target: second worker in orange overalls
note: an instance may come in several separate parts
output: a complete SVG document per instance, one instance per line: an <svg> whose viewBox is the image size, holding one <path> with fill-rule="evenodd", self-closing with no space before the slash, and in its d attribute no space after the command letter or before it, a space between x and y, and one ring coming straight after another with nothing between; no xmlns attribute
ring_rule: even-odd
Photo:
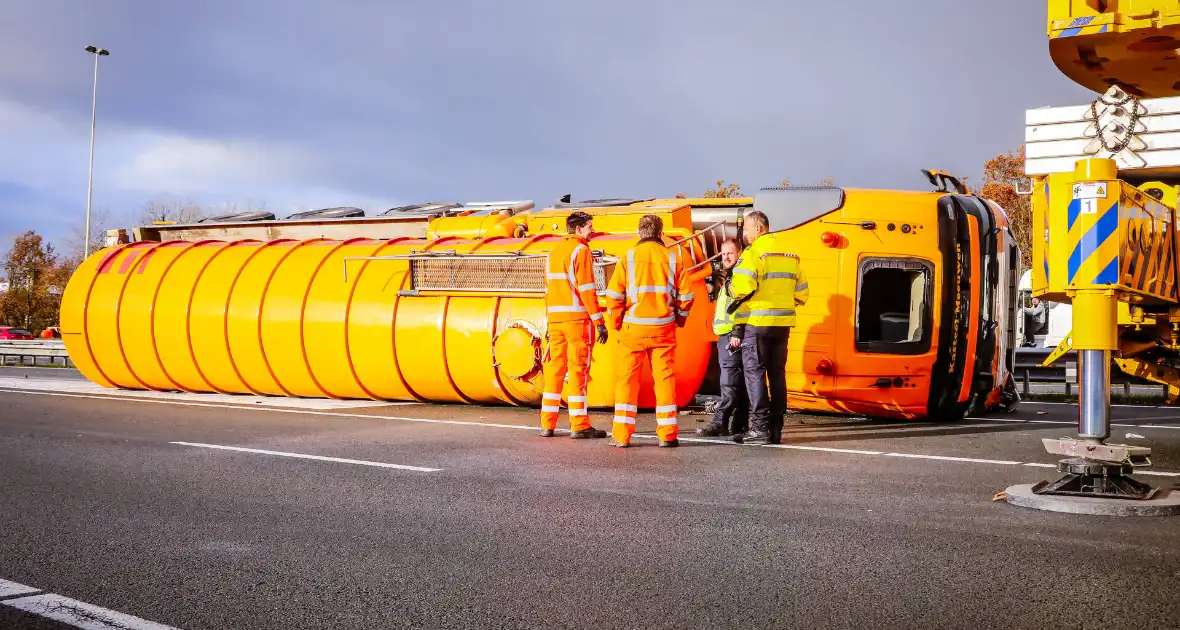
<svg viewBox="0 0 1180 630"><path fill-rule="evenodd" d="M684 258L665 246L662 237L662 220L657 215L646 215L640 219L638 227L639 242L618 261L606 292L610 323L618 331L615 412L610 445L627 448L635 431L641 366L650 363L655 387L657 432L661 447L678 447L678 430L674 360L677 327L684 327L694 300Z"/></svg>
<svg viewBox="0 0 1180 630"><path fill-rule="evenodd" d="M563 241L550 250L546 265L546 289L545 298L548 326L548 340L543 367L544 383L541 412L542 436L549 437L554 435L559 415L563 388L568 375L567 403L572 438L605 438L606 431L592 427L588 417L586 394L593 340L593 327L597 327L597 341L601 344L608 340L603 311L598 304L592 257L587 239L593 232L592 216L580 211L569 215L566 222L568 233Z"/></svg>

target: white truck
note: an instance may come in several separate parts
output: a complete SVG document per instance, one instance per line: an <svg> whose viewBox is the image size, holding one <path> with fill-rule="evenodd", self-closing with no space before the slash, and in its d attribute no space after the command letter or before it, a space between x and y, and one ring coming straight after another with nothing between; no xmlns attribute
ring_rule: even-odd
<svg viewBox="0 0 1180 630"><path fill-rule="evenodd" d="M1034 341L1031 346L1024 341L1024 331L1027 323L1026 318L1022 316L1016 318L1017 328L1017 339L1021 340L1021 347L1038 347L1054 348L1068 335L1072 327L1072 305L1067 303L1060 303L1048 301L1042 301L1048 309L1047 328L1032 336ZM1019 304L1023 315L1023 308L1031 308L1031 270L1026 270L1021 277L1019 284Z"/></svg>

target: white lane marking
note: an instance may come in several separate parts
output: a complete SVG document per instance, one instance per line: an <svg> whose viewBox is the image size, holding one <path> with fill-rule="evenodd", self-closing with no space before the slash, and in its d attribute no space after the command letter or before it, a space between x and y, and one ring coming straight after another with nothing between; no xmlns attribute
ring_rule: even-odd
<svg viewBox="0 0 1180 630"><path fill-rule="evenodd" d="M1041 420L1031 419L1017 419L995 418L986 418L968 417L969 420L989 420L994 422L1011 423L1051 424L1070 425L1077 423L1070 421ZM950 427L954 425L946 425Z"/></svg>
<svg viewBox="0 0 1180 630"><path fill-rule="evenodd" d="M0 598L12 597L18 595L25 595L38 592L42 589L36 588L10 581L0 579Z"/></svg>
<svg viewBox="0 0 1180 630"><path fill-rule="evenodd" d="M405 417L355 413L266 408L142 399L119 399L108 396L98 396L22 390L4 390L0 387L0 392L20 394L106 400L121 400L125 402L132 402L215 408L220 409L236 409L263 412L363 419L372 421L388 420L421 423L487 427L532 431L538 431L538 426L501 424L480 422ZM688 442L712 443L734 446L751 446L798 450L817 450L842 454L856 454L870 456L888 455L884 452L795 445L754 445L738 444L729 440L721 440L683 437L678 439ZM1004 460L990 460L967 458L948 458L944 456L926 456L914 455L914 457L924 459L943 459L949 461L988 463L1008 465L1013 464ZM658 436L635 433L634 438L656 439ZM1180 473L1156 472L1152 474L1163 476L1180 476ZM1048 467L1056 467L1052 464L1025 464ZM907 455L896 454L897 458ZM565 430L558 430L562 433L569 433ZM1149 474L1144 472L1135 474Z"/></svg>
<svg viewBox="0 0 1180 630"><path fill-rule="evenodd" d="M1 601L0 605L8 606L57 621L84 630L177 630L176 628L97 606L52 593Z"/></svg>
<svg viewBox="0 0 1180 630"><path fill-rule="evenodd" d="M1003 465L1018 465L1022 463L1018 461L985 459L975 458L945 456L898 453L889 452L891 453L884 453L884 456L891 457L897 457L961 462L974 463L985 463Z"/></svg>
<svg viewBox="0 0 1180 630"><path fill-rule="evenodd" d="M169 444L181 445L202 448L226 450L279 456L342 463L424 472L437 472L443 469L360 460L286 452L230 446L174 441Z"/></svg>
<svg viewBox="0 0 1180 630"><path fill-rule="evenodd" d="M1044 401L1025 401L1023 404L1031 406L1036 405L1049 405L1072 406L1076 407L1077 403L1050 402ZM1117 404L1112 404L1111 407L1130 408L1142 408L1151 409L1162 408L1162 405L1139 405Z"/></svg>
<svg viewBox="0 0 1180 630"><path fill-rule="evenodd" d="M1054 469L1057 467L1055 464L1043 463L1032 462L1030 463L1025 463L1022 465L1029 467L1050 468Z"/></svg>
<svg viewBox="0 0 1180 630"><path fill-rule="evenodd" d="M262 405L287 408L316 409L340 409L413 405L422 403L400 401L346 400L315 398L305 398L208 393L164 392L105 388L90 381L78 380L34 378L0 377L0 387L20 390L75 393L114 398L134 398L187 401L202 401L246 405Z"/></svg>
<svg viewBox="0 0 1180 630"><path fill-rule="evenodd" d="M678 441L697 443L719 444L733 446L758 446L770 448L849 454L872 455L882 455L882 451L863 450L786 444L763 444L759 445L749 444L739 444L731 440L702 438L678 436ZM658 439L658 435L636 432L631 438L652 439Z"/></svg>
<svg viewBox="0 0 1180 630"><path fill-rule="evenodd" d="M1004 423L1011 423L1065 425L1076 425L1077 421L1067 421L1024 419L986 418L969 417L968 420L989 421ZM1133 428L1150 428L1171 429L1180 430L1180 426L1176 425L1153 425L1117 423L1111 423L1110 427ZM1168 420L1173 419L1170 417L1146 417L1142 418L1119 419L1122 420ZM954 427L957 425L944 425L947 427Z"/></svg>
<svg viewBox="0 0 1180 630"><path fill-rule="evenodd" d="M768 444L763 446L774 448L815 451L848 454L875 455L881 455L883 452L876 451L822 447L806 446L785 444Z"/></svg>

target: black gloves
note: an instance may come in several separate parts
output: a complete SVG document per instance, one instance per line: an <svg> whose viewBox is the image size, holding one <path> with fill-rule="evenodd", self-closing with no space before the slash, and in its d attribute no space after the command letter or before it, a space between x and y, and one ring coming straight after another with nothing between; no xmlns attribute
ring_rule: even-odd
<svg viewBox="0 0 1180 630"><path fill-rule="evenodd" d="M605 325L601 323L597 325L597 343L601 344L605 344L608 337L607 333L607 329Z"/></svg>

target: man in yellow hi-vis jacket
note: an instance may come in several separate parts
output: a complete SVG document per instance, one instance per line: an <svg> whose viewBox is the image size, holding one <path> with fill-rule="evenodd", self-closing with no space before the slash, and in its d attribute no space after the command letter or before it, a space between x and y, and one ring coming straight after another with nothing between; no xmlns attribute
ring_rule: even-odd
<svg viewBox="0 0 1180 630"><path fill-rule="evenodd" d="M776 444L780 442L787 400L785 365L790 330L796 323L795 308L806 303L808 298L807 280L800 259L788 249L786 233L770 234L768 219L764 213L755 210L745 217L743 231L748 245L734 269L730 289L735 302L728 309L734 315L735 327L730 343L741 347L744 373L750 404L750 431L743 436L735 436L735 441Z"/></svg>
<svg viewBox="0 0 1180 630"><path fill-rule="evenodd" d="M743 248L737 237L726 237L720 248L722 273L717 291L713 321L713 331L718 336L717 347L718 362L720 370L720 399L715 408L712 423L695 431L698 436L713 437L744 433L748 422L749 405L743 373L741 347L730 345L730 338L740 341L740 337L733 336L735 327L734 316L727 311L731 303L730 288L733 272Z"/></svg>

